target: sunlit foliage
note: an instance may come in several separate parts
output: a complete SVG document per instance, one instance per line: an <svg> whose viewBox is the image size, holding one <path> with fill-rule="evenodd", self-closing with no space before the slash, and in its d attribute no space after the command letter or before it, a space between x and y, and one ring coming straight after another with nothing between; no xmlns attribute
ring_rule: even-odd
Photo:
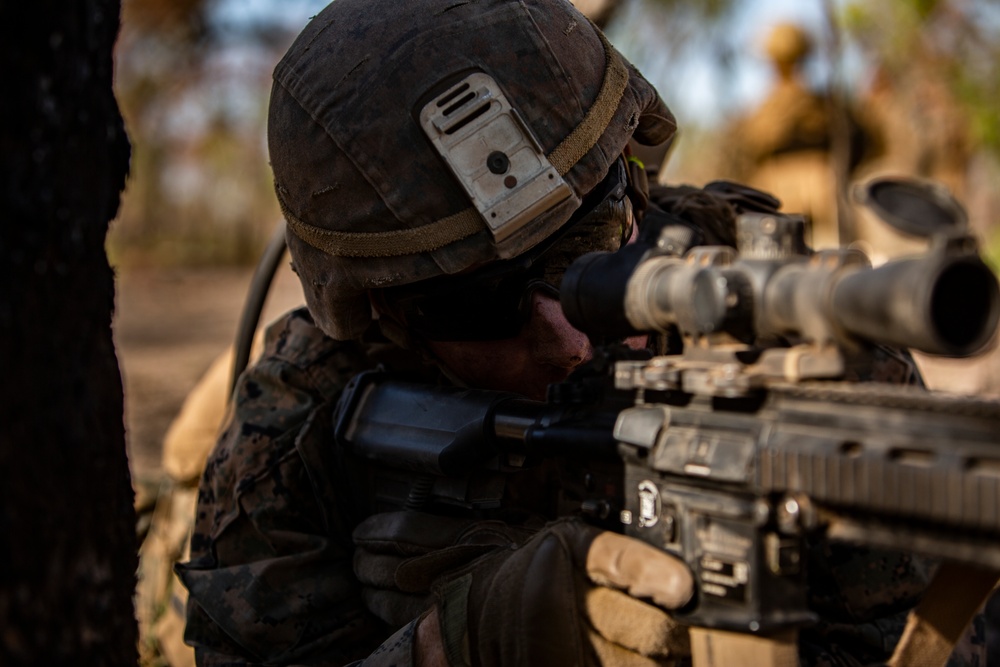
<svg viewBox="0 0 1000 667"><path fill-rule="evenodd" d="M914 86L919 79L939 80L955 98L964 113L968 114L971 141L1000 154L1000 80L995 71L1000 58L1000 4L994 0L885 0L877 3L854 1L846 5L843 14L845 27L875 68L888 79L899 82L900 87Z"/></svg>

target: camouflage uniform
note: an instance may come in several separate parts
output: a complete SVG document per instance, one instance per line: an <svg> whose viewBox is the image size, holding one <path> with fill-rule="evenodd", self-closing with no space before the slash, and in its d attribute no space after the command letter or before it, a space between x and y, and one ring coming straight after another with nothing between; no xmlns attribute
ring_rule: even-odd
<svg viewBox="0 0 1000 667"><path fill-rule="evenodd" d="M392 320L393 310L374 309L371 298L395 288L440 289L443 280L463 287L504 260L545 251L578 212L582 218L600 209L587 195L611 196L598 188L618 171L629 140L656 146L672 139L676 121L656 91L583 16L562 0L421 0L336 0L311 22L276 68L267 128L277 196L290 229L289 246L310 309L293 312L270 328L262 360L241 377L230 424L209 459L200 488L190 561L176 569L189 592L187 638L202 665L275 664L411 664L415 617L432 600L417 598L408 614L383 614L356 572L372 566L351 536L364 519L385 511L381 498L400 498L394 487L408 488L409 476L384 470L336 445L332 433L338 397L353 375L378 365L432 382L445 382L439 369L371 332L373 310ZM429 107L469 110L461 128L477 126L482 75L519 111L505 126L534 135L515 145L531 154L523 164L550 164L551 170L514 174L514 161L490 168L489 182L532 197L518 215L491 228L485 202L469 196L448 168L462 161L454 154L448 163L429 142L446 130L421 129L412 116ZM819 606L830 621L856 631L839 653L866 659L884 654L856 640L878 634L878 623L910 608L923 585L922 573L909 556L846 550L831 553L814 568ZM449 519L501 520L499 533L549 535L537 529L572 505L579 464L551 459L516 473L473 475L469 482L490 489L497 509ZM504 148L506 134L482 126L472 135L476 164ZM443 648L454 649L444 630L464 626L473 638L473 622L449 624L449 613L470 611L445 595L440 606ZM557 203L542 202L526 184L556 182L562 179ZM491 608L498 595L480 603L498 613L474 630L493 630L508 608ZM555 642L533 631L501 639L504 646L530 637L547 646ZM556 640L587 628L569 616ZM573 585L584 575L562 578L530 568L531 575ZM627 598L635 615L653 608L606 587L608 594ZM860 570L879 585L859 588L850 577ZM562 521L567 531L600 532L579 522ZM440 550L424 561L448 561L457 552ZM503 581L516 591L528 578L513 575ZM494 580L474 568L466 581ZM507 562L521 563L527 548L513 551ZM520 297L529 292L528 275L520 274ZM499 306L489 291L483 302Z"/></svg>
<svg viewBox="0 0 1000 667"><path fill-rule="evenodd" d="M333 404L349 379L363 369L371 368L377 353L369 357L361 344L329 340L313 324L307 311L299 309L270 327L262 360L242 378L235 399L234 418L211 455L202 480L190 561L176 569L190 592L186 641L194 646L201 665L225 664L231 660L276 663L340 664L367 654L384 639L387 630L365 611L351 573L350 500L340 497L331 432Z"/></svg>
<svg viewBox="0 0 1000 667"><path fill-rule="evenodd" d="M388 627L366 609L352 566L352 530L361 519L379 508L365 499L366 466L335 447L331 431L337 397L352 375L378 364L434 382L442 380L438 372L419 358L384 341L338 342L324 336L305 309L290 313L269 329L263 360L241 378L234 417L211 456L201 484L196 526L191 545L191 560L177 569L190 594L186 640L195 646L200 665L298 664L339 665L371 655L372 664L411 664L412 622L401 629ZM898 639L908 609L916 602L928 579L928 563L908 555L822 544L814 546L810 557L811 605L825 620L802 633L800 649L806 664L855 665L885 660ZM557 512L554 498L513 491L534 485L539 490L553 488L536 477L554 474L549 470L523 472L529 479L512 481L507 497L511 503L534 509L545 519ZM902 379L910 372L904 360L888 354L877 365L877 375ZM958 664L978 664L973 656Z"/></svg>

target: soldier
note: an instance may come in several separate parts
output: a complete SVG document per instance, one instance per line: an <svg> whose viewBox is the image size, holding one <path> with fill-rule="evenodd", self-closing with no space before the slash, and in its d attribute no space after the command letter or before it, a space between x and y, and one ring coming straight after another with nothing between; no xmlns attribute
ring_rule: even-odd
<svg viewBox="0 0 1000 667"><path fill-rule="evenodd" d="M834 247L850 239L839 239L837 205L837 175L832 152L837 128L832 102L827 96L811 89L803 80L803 65L814 49L812 39L799 25L781 22L768 32L763 48L775 74L775 82L767 97L750 115L737 121L730 130L731 137L726 143L733 152L729 157L735 174L750 185L776 194L784 203L787 210L808 215L811 220L811 245L818 249ZM853 169L871 148L870 136L853 117L847 117L843 141L850 144L849 169Z"/></svg>
<svg viewBox="0 0 1000 667"><path fill-rule="evenodd" d="M565 322L557 298L559 282L569 262L587 251L617 249L637 236L633 207L646 204L637 170L628 163L629 139L653 145L671 140L676 122L658 93L567 1L336 0L311 21L275 70L268 129L276 192L289 226L288 243L308 304L270 327L262 359L241 377L230 422L207 464L200 488L190 561L176 568L189 593L186 636L201 665L343 664L358 659L367 665L680 664L688 659L687 633L666 613L689 602L693 583L685 564L640 542L590 526L560 507L567 471L555 460L517 473L464 478L470 496L496 499L495 509L384 512L410 481L336 445L332 432L338 397L352 376L377 366L431 382L510 391L537 399L593 354L588 339ZM906 555L817 547L814 602L828 622L803 635L800 650L808 663L883 660L926 581L920 562ZM696 221L702 211L733 212L771 200L724 190L668 192L662 202L695 222L680 221L695 241L719 241ZM651 207L644 224L663 215Z"/></svg>

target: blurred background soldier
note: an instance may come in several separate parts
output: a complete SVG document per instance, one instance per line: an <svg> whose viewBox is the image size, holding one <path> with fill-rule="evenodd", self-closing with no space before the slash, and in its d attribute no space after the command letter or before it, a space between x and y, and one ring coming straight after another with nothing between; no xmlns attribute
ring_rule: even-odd
<svg viewBox="0 0 1000 667"><path fill-rule="evenodd" d="M773 69L775 81L766 99L753 113L735 122L728 132L729 141L722 147L730 162L727 168L738 180L776 195L784 203L783 210L807 214L811 220L811 244L815 249L839 246L836 170L832 151L837 122L830 97L811 89L804 80L803 66L815 47L809 33L794 23L779 23L770 29L763 42L763 50ZM859 160L867 138L856 121L850 119L847 124L851 169Z"/></svg>

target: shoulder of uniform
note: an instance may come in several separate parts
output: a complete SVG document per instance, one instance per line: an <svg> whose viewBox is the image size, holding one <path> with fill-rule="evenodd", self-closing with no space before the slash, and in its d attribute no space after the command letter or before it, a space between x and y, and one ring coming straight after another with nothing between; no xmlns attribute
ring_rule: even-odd
<svg viewBox="0 0 1000 667"><path fill-rule="evenodd" d="M316 325L308 310L303 307L287 313L268 326L265 335L265 344L262 359L273 358L301 368L305 368L340 350L358 348L352 341L337 341L325 335Z"/></svg>
<svg viewBox="0 0 1000 667"><path fill-rule="evenodd" d="M261 406L272 412L275 406L287 403L296 410L302 407L303 393L313 396L309 402L331 400L355 374L374 366L365 346L357 341L337 341L325 335L315 324L307 309L301 308L285 314L268 327L265 334L263 352L255 364L244 373L239 384L236 398L237 410L248 410L252 406Z"/></svg>

